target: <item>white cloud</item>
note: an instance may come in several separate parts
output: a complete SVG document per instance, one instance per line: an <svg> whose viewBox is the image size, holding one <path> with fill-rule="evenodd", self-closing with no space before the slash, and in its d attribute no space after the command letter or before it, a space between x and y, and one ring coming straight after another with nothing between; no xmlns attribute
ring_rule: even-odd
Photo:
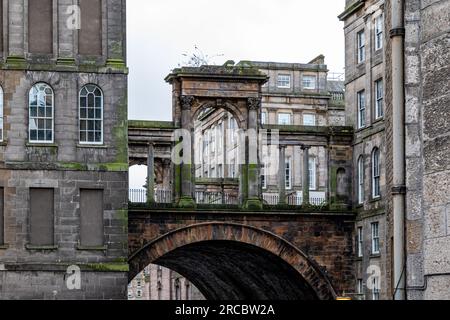
<svg viewBox="0 0 450 320"><path fill-rule="evenodd" d="M183 60L182 53L193 50L194 45L198 45L203 52L210 55L224 54L215 61L220 64L227 60L252 60L305 63L320 54L324 54L330 71L344 72L344 44L343 25L336 16L344 10L345 0L223 0L132 0L127 2L128 44L128 64L130 68L129 87L129 117L135 119L171 120L171 93L170 86L164 82L165 76Z"/></svg>

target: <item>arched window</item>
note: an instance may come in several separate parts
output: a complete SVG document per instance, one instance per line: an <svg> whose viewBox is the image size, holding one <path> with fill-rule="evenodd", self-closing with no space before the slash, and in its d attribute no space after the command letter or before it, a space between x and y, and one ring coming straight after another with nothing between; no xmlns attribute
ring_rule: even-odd
<svg viewBox="0 0 450 320"><path fill-rule="evenodd" d="M0 88L0 142L3 142L4 138L4 134L3 133L4 129L3 122L3 90L1 86Z"/></svg>
<svg viewBox="0 0 450 320"><path fill-rule="evenodd" d="M357 184L358 204L363 204L364 202L364 160L363 156L360 156L358 160L357 169L357 177L358 181Z"/></svg>
<svg viewBox="0 0 450 320"><path fill-rule="evenodd" d="M373 198L377 198L381 196L380 183L380 152L378 148L375 148L372 153L372 196Z"/></svg>
<svg viewBox="0 0 450 320"><path fill-rule="evenodd" d="M44 83L36 83L31 89L29 95L29 141L33 143L54 143L54 120L53 122L54 114L54 96L53 89L48 85Z"/></svg>
<svg viewBox="0 0 450 320"><path fill-rule="evenodd" d="M81 89L79 102L80 110L79 112L80 144L103 144L103 94L100 88L95 85L86 85Z"/></svg>

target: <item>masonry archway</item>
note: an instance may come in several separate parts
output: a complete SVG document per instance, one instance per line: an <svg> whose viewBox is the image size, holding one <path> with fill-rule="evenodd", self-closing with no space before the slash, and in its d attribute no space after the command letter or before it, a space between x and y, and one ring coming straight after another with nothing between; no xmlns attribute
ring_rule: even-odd
<svg viewBox="0 0 450 320"><path fill-rule="evenodd" d="M147 244L132 254L129 260L130 268L129 279L132 279L149 264L157 264L178 272L189 280L210 300L330 300L337 296L328 278L320 269L318 265L293 245L274 234L257 228L238 224L222 223L217 222L193 225L170 232Z"/></svg>

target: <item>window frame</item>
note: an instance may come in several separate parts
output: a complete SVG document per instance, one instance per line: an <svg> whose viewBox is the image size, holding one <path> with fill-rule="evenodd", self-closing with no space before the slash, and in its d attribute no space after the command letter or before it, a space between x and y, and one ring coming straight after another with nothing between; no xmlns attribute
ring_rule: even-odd
<svg viewBox="0 0 450 320"><path fill-rule="evenodd" d="M316 157L312 156L310 157L309 158L309 189L310 191L314 191L317 190L317 172L316 168L317 162Z"/></svg>
<svg viewBox="0 0 450 320"><path fill-rule="evenodd" d="M376 120L380 119L384 117L384 83L382 78L381 78L377 80L376 79L374 88L375 92L374 96L375 98L375 116Z"/></svg>
<svg viewBox="0 0 450 320"><path fill-rule="evenodd" d="M278 125L292 125L292 114L288 112L279 112L277 115L277 119L278 121L277 120ZM289 120L287 124L281 123L283 121L280 121L280 116L283 116L286 115L289 117Z"/></svg>
<svg viewBox="0 0 450 320"><path fill-rule="evenodd" d="M303 126L316 126L317 124L317 119L316 114L310 113L304 113L302 119L303 117ZM312 122L315 124L307 124L305 121L305 117L308 117L306 116L312 117L314 121Z"/></svg>
<svg viewBox="0 0 450 320"><path fill-rule="evenodd" d="M89 83L82 86L79 92L78 99L78 135L79 135L78 140L80 145L104 145L104 93L101 87L96 84ZM89 86L93 86L100 90L101 94L101 119L92 118L86 117L81 119L81 94L82 90ZM87 121L98 121L99 119L101 122L101 141L99 142L81 141L81 121ZM89 94L93 92L89 92L86 96L86 100ZM85 130L87 135L90 130ZM94 110L96 109L94 105ZM95 104L95 97L94 102ZM88 110L88 108L85 109ZM88 116L88 111L87 114ZM95 129L94 132L95 134ZM88 139L88 134L87 137Z"/></svg>
<svg viewBox="0 0 450 320"><path fill-rule="evenodd" d="M383 47L383 35L384 31L383 20L383 14L381 14L375 18L375 34L374 32L375 40L375 51L381 50Z"/></svg>
<svg viewBox="0 0 450 320"><path fill-rule="evenodd" d="M53 88L48 83L44 82L36 82L30 89L28 97L28 142L31 144L53 144L55 140L55 96ZM43 116L45 117L39 117L39 108L38 103L36 106L37 117L31 117L31 98L32 90L39 85L44 85L45 87L44 92L48 87L51 91L52 103L51 107L52 111L51 117ZM39 127L37 123L36 129L31 129L31 124L33 119L38 121L39 120L44 120L44 123L50 119L52 123L51 131L52 135L52 140L31 140L31 130L37 130L37 137L39 137ZM45 105L45 110L46 112L47 105ZM47 131L44 127L44 132ZM36 97L36 104L38 102Z"/></svg>
<svg viewBox="0 0 450 320"><path fill-rule="evenodd" d="M367 123L366 120L366 101L365 90L361 90L357 92L357 98L358 118L357 120L358 124L358 129L362 129L366 127Z"/></svg>
<svg viewBox="0 0 450 320"><path fill-rule="evenodd" d="M305 74L307 75L302 75L302 88L308 90L316 90L317 88L317 76L315 75L311 75ZM306 84L305 80L307 79L306 78L314 79L313 80L306 83L311 83L314 85L310 87L306 85L304 84Z"/></svg>
<svg viewBox="0 0 450 320"><path fill-rule="evenodd" d="M290 74L278 74L277 77L277 88L284 89L291 89L292 87L292 78ZM285 85L279 83L283 83L284 82L288 83ZM286 79L281 79L282 77L286 77Z"/></svg>
<svg viewBox="0 0 450 320"><path fill-rule="evenodd" d="M372 154L372 197L373 199L377 199L381 198L381 168L380 149L376 147L376 148L373 149Z"/></svg>
<svg viewBox="0 0 450 320"><path fill-rule="evenodd" d="M290 156L285 158L285 184L286 190L291 190L292 188L292 159Z"/></svg>
<svg viewBox="0 0 450 320"><path fill-rule="evenodd" d="M364 254L364 231L362 226L359 226L357 229L357 257L359 258L363 258Z"/></svg>
<svg viewBox="0 0 450 320"><path fill-rule="evenodd" d="M263 112L265 111L261 112L261 124L263 125L267 124L267 112Z"/></svg>
<svg viewBox="0 0 450 320"><path fill-rule="evenodd" d="M364 196L365 198L364 189L364 183L365 183L364 179L365 173L364 158L362 155L358 158L357 169L357 179L358 179L357 184L357 188L358 204L363 206L364 202Z"/></svg>
<svg viewBox="0 0 450 320"><path fill-rule="evenodd" d="M376 301L380 300L380 293L379 282L379 278L378 276L374 276L372 279L372 287L373 285L372 294L372 300Z"/></svg>
<svg viewBox="0 0 450 320"><path fill-rule="evenodd" d="M365 62L366 58L366 51L365 53L366 47L365 30L363 29L358 32L357 33L357 63L360 64L364 62Z"/></svg>
<svg viewBox="0 0 450 320"><path fill-rule="evenodd" d="M380 253L380 243L379 226L379 222L372 222L371 225L371 240L372 238L371 245L371 254L374 255L379 255Z"/></svg>

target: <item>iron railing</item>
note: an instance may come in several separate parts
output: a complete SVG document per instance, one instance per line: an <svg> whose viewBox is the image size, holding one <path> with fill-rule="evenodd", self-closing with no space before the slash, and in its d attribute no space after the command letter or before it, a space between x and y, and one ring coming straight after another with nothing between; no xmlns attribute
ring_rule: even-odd
<svg viewBox="0 0 450 320"><path fill-rule="evenodd" d="M212 192L196 191L195 195L195 199L197 204L222 205L238 205L239 201L237 196L225 193L219 192Z"/></svg>
<svg viewBox="0 0 450 320"><path fill-rule="evenodd" d="M132 203L147 203L148 198L146 189L130 189L129 192L129 201ZM154 201L157 203L172 203L172 191L170 190L166 190L157 189L155 192L154 197Z"/></svg>

